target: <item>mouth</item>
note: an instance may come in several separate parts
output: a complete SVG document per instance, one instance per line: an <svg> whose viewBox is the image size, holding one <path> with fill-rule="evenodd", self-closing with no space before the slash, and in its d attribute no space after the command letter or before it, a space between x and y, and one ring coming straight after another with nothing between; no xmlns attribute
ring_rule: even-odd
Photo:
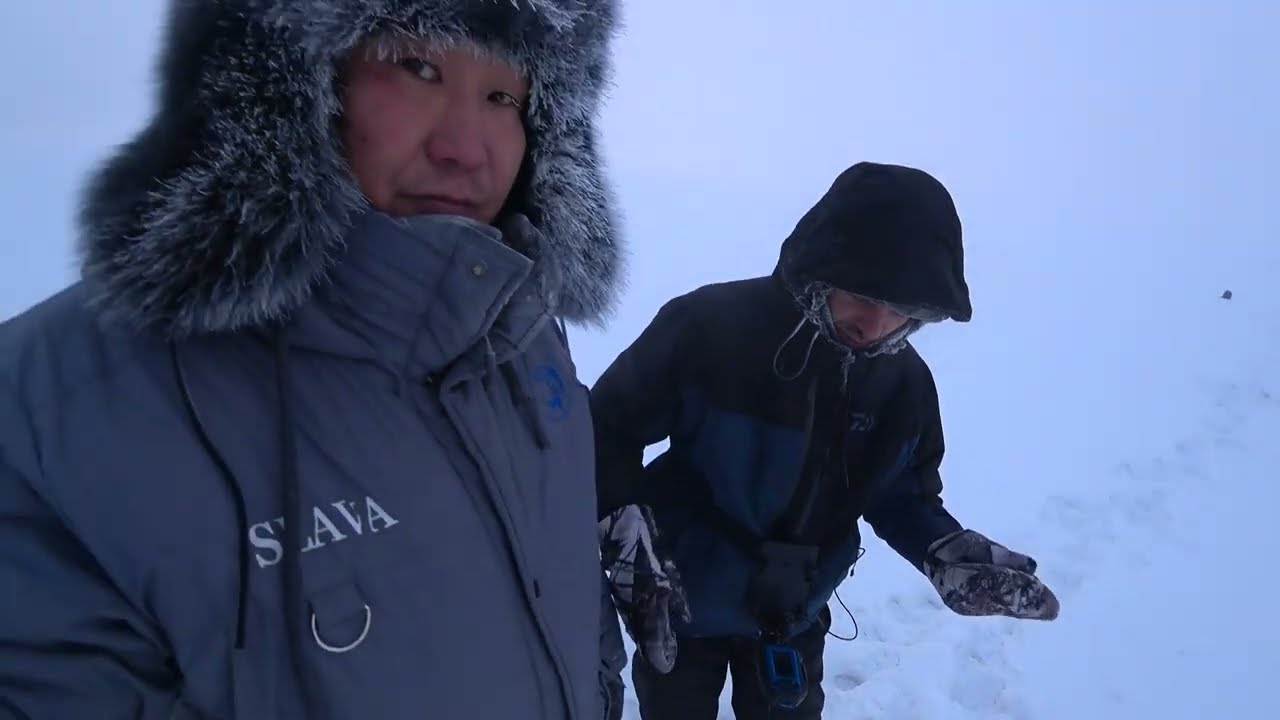
<svg viewBox="0 0 1280 720"><path fill-rule="evenodd" d="M853 348L860 348L867 344L865 335L859 328L853 327L837 327L837 333L841 340L847 345Z"/></svg>
<svg viewBox="0 0 1280 720"><path fill-rule="evenodd" d="M414 214L448 214L472 217L476 214L478 206L475 202L461 197L439 194L424 194L422 195L408 195L404 196L406 204L410 206Z"/></svg>

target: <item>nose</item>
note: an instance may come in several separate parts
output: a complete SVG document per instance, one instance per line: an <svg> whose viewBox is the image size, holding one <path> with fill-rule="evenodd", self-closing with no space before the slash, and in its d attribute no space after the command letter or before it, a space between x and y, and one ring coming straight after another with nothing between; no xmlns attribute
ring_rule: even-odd
<svg viewBox="0 0 1280 720"><path fill-rule="evenodd" d="M896 312L886 305L882 305L877 303L874 307L873 316L876 320L877 327L883 328L896 322L898 316Z"/></svg>
<svg viewBox="0 0 1280 720"><path fill-rule="evenodd" d="M863 343L874 343L886 337L897 325L897 315L893 310L877 303L863 303L849 315L849 326L855 328Z"/></svg>
<svg viewBox="0 0 1280 720"><path fill-rule="evenodd" d="M878 303L867 303L863 308L861 320L870 333L878 337L892 322L894 312L886 306Z"/></svg>
<svg viewBox="0 0 1280 720"><path fill-rule="evenodd" d="M433 164L456 167L467 170L473 170L483 166L485 159L485 148L482 130L482 120L478 106L459 99L451 99L439 113L435 124L427 138L426 153Z"/></svg>

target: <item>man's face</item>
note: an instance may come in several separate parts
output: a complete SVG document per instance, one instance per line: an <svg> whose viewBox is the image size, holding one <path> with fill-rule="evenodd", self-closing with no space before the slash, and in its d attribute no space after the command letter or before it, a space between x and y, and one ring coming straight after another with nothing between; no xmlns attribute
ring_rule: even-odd
<svg viewBox="0 0 1280 720"><path fill-rule="evenodd" d="M376 209L395 217L423 214L455 214L492 224L503 206L520 170L527 145L522 114L529 90L527 81L512 67L498 59L481 57L468 48L454 48L444 52L428 52L425 46L397 53L394 59L378 60L368 46L355 49L345 68L344 117L342 133L348 160L360 189Z"/></svg>
<svg viewBox="0 0 1280 720"><path fill-rule="evenodd" d="M861 350L869 348L898 330L908 321L908 317L884 304L867 299L836 288L828 295L828 304L835 329L841 342L852 349Z"/></svg>

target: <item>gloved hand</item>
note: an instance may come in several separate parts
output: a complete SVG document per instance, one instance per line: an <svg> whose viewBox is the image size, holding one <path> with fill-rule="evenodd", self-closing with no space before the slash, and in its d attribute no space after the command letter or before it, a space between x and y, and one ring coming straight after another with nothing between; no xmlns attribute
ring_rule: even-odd
<svg viewBox="0 0 1280 720"><path fill-rule="evenodd" d="M643 657L660 673L668 672L674 667L678 647L672 624L675 619L688 621L689 615L687 603L676 567L670 559L662 559L657 548L658 535L651 511L643 505L628 505L612 513L599 523L603 565L609 576L611 593L625 627Z"/></svg>
<svg viewBox="0 0 1280 720"><path fill-rule="evenodd" d="M1015 552L975 531L961 530L944 536L930 545L922 569L933 585L946 606L958 614L969 616L1004 616L1022 619L1054 620L1058 615L1060 607L1058 599L1035 575L1036 563L1031 557Z"/></svg>

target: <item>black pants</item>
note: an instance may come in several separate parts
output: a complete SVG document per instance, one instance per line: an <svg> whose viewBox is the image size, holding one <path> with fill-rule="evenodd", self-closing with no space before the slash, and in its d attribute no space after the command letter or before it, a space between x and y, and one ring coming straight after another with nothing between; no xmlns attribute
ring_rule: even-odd
<svg viewBox="0 0 1280 720"><path fill-rule="evenodd" d="M680 638L676 665L668 674L658 674L637 652L632 661L632 680L643 720L716 720L727 670L733 675L732 706L736 720L820 720L825 698L821 687L825 636L831 624L830 611L824 608L814 625L788 642L803 656L809 684L806 700L796 709L771 708L761 684L758 668L760 649L759 641L747 638Z"/></svg>

